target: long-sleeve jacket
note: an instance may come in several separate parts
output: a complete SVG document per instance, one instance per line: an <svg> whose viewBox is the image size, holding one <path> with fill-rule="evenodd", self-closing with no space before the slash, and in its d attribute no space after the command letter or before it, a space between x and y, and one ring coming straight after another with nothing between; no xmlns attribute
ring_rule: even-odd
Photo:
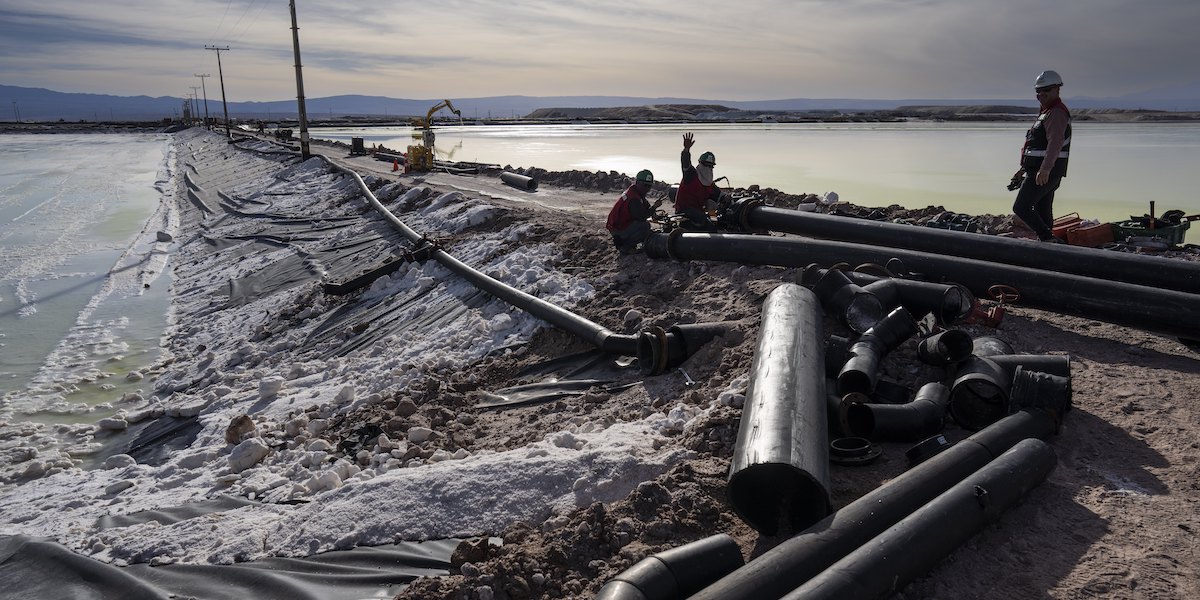
<svg viewBox="0 0 1200 600"><path fill-rule="evenodd" d="M721 194L721 189L714 184L706 186L701 183L695 168L692 164L689 150L685 148L681 153L682 179L677 190L673 208L677 213L689 208L694 208L704 211L706 207L706 200L719 201Z"/></svg>

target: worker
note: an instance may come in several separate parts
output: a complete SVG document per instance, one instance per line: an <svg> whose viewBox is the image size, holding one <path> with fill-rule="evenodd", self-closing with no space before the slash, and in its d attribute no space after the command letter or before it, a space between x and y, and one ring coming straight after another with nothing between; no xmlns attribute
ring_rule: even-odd
<svg viewBox="0 0 1200 600"><path fill-rule="evenodd" d="M689 229L714 230L715 226L708 218L707 210L709 200L719 204L722 192L714 183L713 169L716 164L713 152L705 152L700 155L696 167L691 164L690 149L694 143L694 135L689 132L683 135L683 148L681 155L682 179L678 187L674 201L674 209L676 213L686 216L688 220L683 226Z"/></svg>
<svg viewBox="0 0 1200 600"><path fill-rule="evenodd" d="M1055 192L1059 188L1062 178L1066 176L1071 138L1071 114L1059 96L1063 82L1059 74L1052 70L1046 70L1035 79L1035 93L1040 105L1039 115L1032 127L1028 130L1021 154L1021 167L1013 177L1014 185L1023 178L1012 211L1033 230L1042 242L1064 243L1053 235L1053 204Z"/></svg>
<svg viewBox="0 0 1200 600"><path fill-rule="evenodd" d="M637 173L634 181L618 199L610 210L606 223L606 229L611 233L614 245L621 254L635 253L652 232L648 220L662 203L661 197L651 206L646 197L654 183L654 176L650 170L642 170Z"/></svg>

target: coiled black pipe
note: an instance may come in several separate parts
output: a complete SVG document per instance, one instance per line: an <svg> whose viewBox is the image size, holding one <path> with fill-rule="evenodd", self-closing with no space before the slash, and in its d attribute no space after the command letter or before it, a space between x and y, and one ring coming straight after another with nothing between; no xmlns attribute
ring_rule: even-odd
<svg viewBox="0 0 1200 600"><path fill-rule="evenodd" d="M685 598L726 574L744 565L744 559L736 542L727 534L719 534L664 551L646 558L619 574L603 586L596 596L596 600L672 600Z"/></svg>
<svg viewBox="0 0 1200 600"><path fill-rule="evenodd" d="M948 448L856 500L797 535L785 541L694 595L690 600L766 600L782 597L970 475L1024 439L1048 437L1056 432L1061 415L1052 410L1030 409L1009 416Z"/></svg>
<svg viewBox="0 0 1200 600"><path fill-rule="evenodd" d="M867 244L921 252L936 253L1036 269L1065 273L1108 281L1117 281L1157 288L1200 294L1200 264L1141 255L1102 251L1059 244L1041 244L1025 240L810 213L744 203L734 206L732 222L744 223L748 231L779 231L829 240Z"/></svg>
<svg viewBox="0 0 1200 600"><path fill-rule="evenodd" d="M811 291L798 285L785 283L774 289L764 301L759 336L751 368L742 416L730 468L728 487L731 502L738 515L749 525L760 532L774 534L784 521L794 530L802 529L828 515L830 511L828 465L829 458L822 332L822 313L818 299Z"/></svg>
<svg viewBox="0 0 1200 600"><path fill-rule="evenodd" d="M830 265L840 262L885 264L890 258L899 258L906 266L932 280L958 282L978 297L987 297L989 288L997 284L1008 285L1020 291L1022 305L1114 323L1190 339L1200 339L1200 295L1121 282L1100 281L1089 277L906 250L794 237L776 237L739 234L685 233L677 230L669 235L653 234L646 242L646 254L652 257L685 260L735 261L740 263L802 268L814 262Z"/></svg>
<svg viewBox="0 0 1200 600"><path fill-rule="evenodd" d="M1055 467L1057 460L1053 449L1040 439L1026 439L864 545L835 563L781 600L865 600L886 598L929 570L989 524L999 519L1002 514L1048 477Z"/></svg>
<svg viewBox="0 0 1200 600"><path fill-rule="evenodd" d="M943 428L951 390L940 382L929 382L921 387L912 401L905 404L878 404L861 402L852 400L844 405L845 414L844 421L851 435L866 438L875 441L917 441L940 432ZM854 394L846 397L853 398Z"/></svg>

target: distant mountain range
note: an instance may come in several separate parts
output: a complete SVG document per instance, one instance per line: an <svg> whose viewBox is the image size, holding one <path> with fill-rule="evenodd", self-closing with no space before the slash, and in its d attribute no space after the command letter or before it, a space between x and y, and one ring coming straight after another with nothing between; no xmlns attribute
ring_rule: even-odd
<svg viewBox="0 0 1200 600"><path fill-rule="evenodd" d="M510 118L523 117L539 109L554 108L602 108L672 104L698 104L717 105L748 111L876 111L916 105L925 106L999 105L1036 106L1034 99L916 99L886 100L841 98L813 99L802 98L754 101L613 96L496 96L492 97L450 99L465 119ZM69 121L145 121L182 117L185 100L177 97L123 96L58 92L45 89L0 85L0 121ZM342 95L306 99L306 110L310 120L351 116L397 117L422 115L443 99L403 99L378 96ZM1064 100L1073 108L1100 108L1175 111L1200 111L1200 81L1192 85L1109 98L1069 97ZM228 109L231 118L254 119L295 119L298 103L291 99L266 102L229 102ZM223 114L220 98L209 97L208 113L215 118ZM200 99L198 112L202 117L205 111Z"/></svg>

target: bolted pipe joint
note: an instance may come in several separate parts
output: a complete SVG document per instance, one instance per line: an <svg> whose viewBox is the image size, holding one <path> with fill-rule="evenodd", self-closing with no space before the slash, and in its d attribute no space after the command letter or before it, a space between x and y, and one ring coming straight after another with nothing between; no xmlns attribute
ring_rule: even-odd
<svg viewBox="0 0 1200 600"><path fill-rule="evenodd" d="M639 364L644 372L652 375L659 374L680 365L707 343L718 337L725 336L729 327L723 323L698 323L696 324L677 324L665 330L659 327L651 327L637 334L637 355Z"/></svg>

